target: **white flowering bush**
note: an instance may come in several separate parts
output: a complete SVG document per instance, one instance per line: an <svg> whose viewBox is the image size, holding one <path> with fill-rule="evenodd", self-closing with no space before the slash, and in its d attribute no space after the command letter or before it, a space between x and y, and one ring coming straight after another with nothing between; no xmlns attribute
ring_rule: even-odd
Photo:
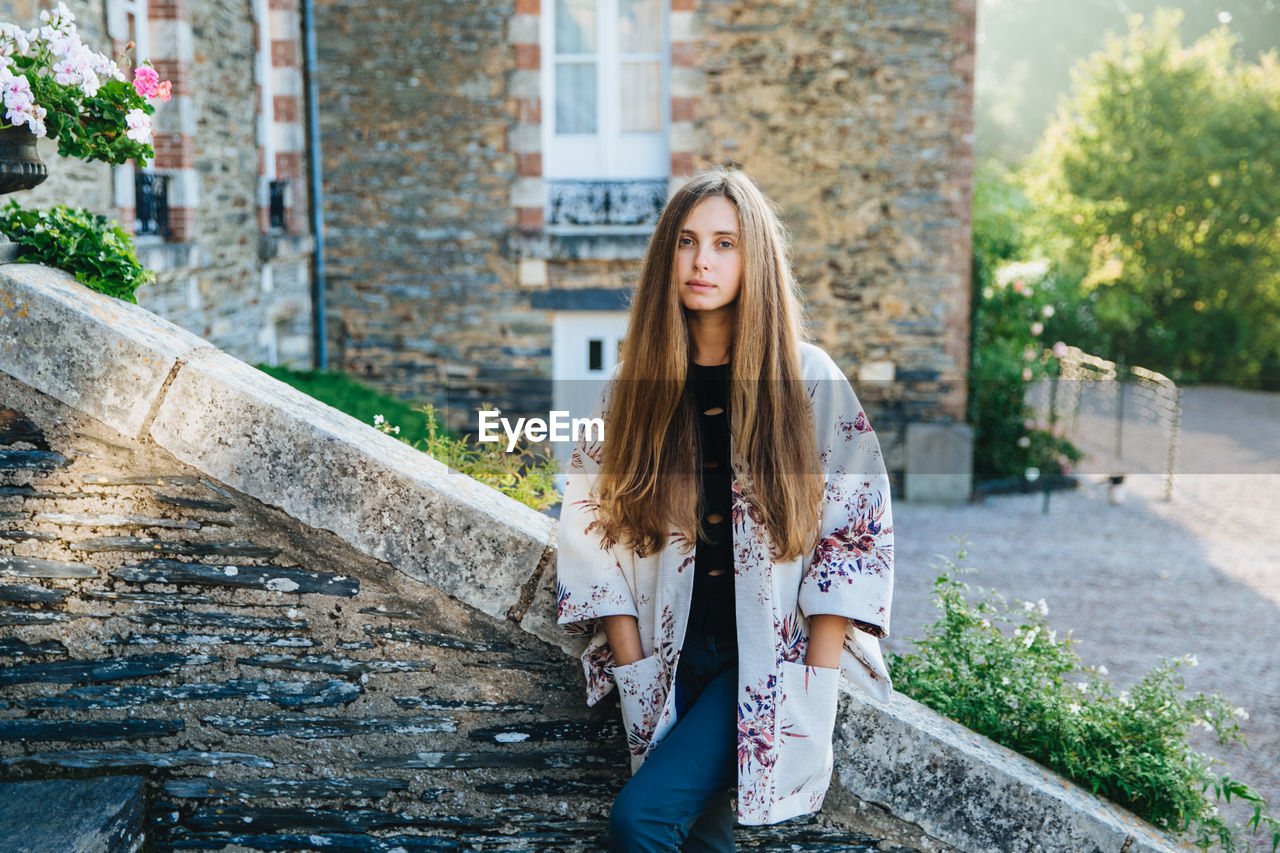
<svg viewBox="0 0 1280 853"><path fill-rule="evenodd" d="M1203 727L1223 745L1243 741L1238 723L1248 715L1218 693L1187 695L1181 669L1197 665L1193 655L1159 663L1128 691L1118 691L1110 684L1105 667L1084 667L1069 637L1060 637L1047 623L1048 607L1045 601L1008 603L999 594L979 589L974 601L969 600L970 588L955 576L961 571L948 561L933 586L933 599L942 616L913 642L914 653L889 656L896 689L944 715L1056 771L1094 793L1107 798L1161 828L1182 835L1203 849L1247 849L1246 831L1270 833L1273 852L1280 844L1280 825L1272 817L1264 800L1250 787L1219 772L1220 763L1190 746L1191 730ZM1217 801L1247 800L1254 811L1246 829L1230 824L1218 813Z"/></svg>
<svg viewBox="0 0 1280 853"><path fill-rule="evenodd" d="M117 62L89 48L79 38L73 15L61 1L55 9L40 12L41 26L28 31L11 22L0 23L0 95L3 99L5 127L25 127L36 136L57 139L59 155L119 165L132 158L144 163L153 156L151 118L156 100L167 101L171 95L171 83L159 81L157 72L147 64L137 67L130 82Z"/></svg>
<svg viewBox="0 0 1280 853"><path fill-rule="evenodd" d="M1026 252L1018 225L1025 212L1025 200L1007 179L985 167L976 171L973 208L975 308L969 391L969 418L975 428L974 469L978 481L1020 479L1032 472L1047 477L1069 473L1082 455L1055 425L1033 421L1025 401L1026 383L1052 375L1054 360L1066 350L1062 341L1051 344L1046 329L1068 304L1062 302L1054 267L1048 260L1020 260Z"/></svg>

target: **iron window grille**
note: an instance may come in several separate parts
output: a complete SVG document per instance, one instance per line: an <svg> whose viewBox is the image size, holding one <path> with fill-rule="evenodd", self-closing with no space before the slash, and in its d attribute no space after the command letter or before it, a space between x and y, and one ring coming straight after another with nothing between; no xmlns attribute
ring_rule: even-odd
<svg viewBox="0 0 1280 853"><path fill-rule="evenodd" d="M610 229L620 227L650 227L656 224L667 199L668 182L664 179L652 180L547 180L548 202L547 224L551 226L584 226Z"/></svg>

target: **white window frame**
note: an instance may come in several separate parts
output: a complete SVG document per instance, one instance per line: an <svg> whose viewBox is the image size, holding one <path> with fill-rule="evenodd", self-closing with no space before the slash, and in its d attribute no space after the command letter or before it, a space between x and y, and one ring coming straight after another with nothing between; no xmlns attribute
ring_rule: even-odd
<svg viewBox="0 0 1280 853"><path fill-rule="evenodd" d="M568 411L573 418L589 417L599 394L617 366L620 346L626 332L629 315L628 311L556 311L553 317L552 341L553 410ZM598 370L590 370L589 349L591 340L600 340L602 347L602 364ZM571 443L553 443L555 455L566 467L573 448Z"/></svg>
<svg viewBox="0 0 1280 853"><path fill-rule="evenodd" d="M619 51L618 0L596 0L596 52L592 54L561 54L560 59L591 59L596 65L597 124L595 134L558 134L555 127L556 105L555 0L543 0L541 20L541 73L543 174L548 179L643 179L666 178L670 172L670 47L669 2L661 0L661 50L657 53L627 54L628 61L640 60L657 61L661 66L660 112L663 126L656 132L622 132L619 89L622 58Z"/></svg>

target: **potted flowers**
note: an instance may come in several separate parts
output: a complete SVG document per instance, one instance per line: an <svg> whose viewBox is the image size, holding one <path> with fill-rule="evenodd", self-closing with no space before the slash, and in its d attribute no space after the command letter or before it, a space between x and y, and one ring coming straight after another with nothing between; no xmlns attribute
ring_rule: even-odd
<svg viewBox="0 0 1280 853"><path fill-rule="evenodd" d="M4 120L0 125L0 193L36 185L48 174L35 154L34 140L45 135L58 141L58 154L117 165L132 159L143 162L152 157L151 132L152 101L170 98L170 83L160 82L154 68L144 65L135 70L132 81L127 81L118 63L82 44L72 14L61 1L55 9L40 12L41 27L28 31L10 22L0 23L0 95L3 99Z"/></svg>

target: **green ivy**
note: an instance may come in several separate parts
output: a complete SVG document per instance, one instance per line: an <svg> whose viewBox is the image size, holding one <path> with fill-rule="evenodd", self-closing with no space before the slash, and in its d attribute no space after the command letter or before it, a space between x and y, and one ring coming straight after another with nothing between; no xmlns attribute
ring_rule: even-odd
<svg viewBox="0 0 1280 853"><path fill-rule="evenodd" d="M0 212L0 230L21 247L19 262L44 264L73 273L77 281L94 290L136 304L136 288L154 281L154 273L138 263L132 239L119 225L83 209L75 209L60 205L46 210L26 210L12 200Z"/></svg>
<svg viewBox="0 0 1280 853"><path fill-rule="evenodd" d="M971 602L969 587L955 576L962 571L946 560L943 570L934 583L932 598L941 615L913 644L915 652L888 657L897 690L963 725L1054 770L1092 792L1117 803L1160 828L1181 835L1203 849L1248 849L1245 829L1226 822L1214 802L1244 799L1254 810L1247 829L1269 833L1272 852L1280 846L1280 827L1262 797L1249 786L1216 772L1217 761L1191 747L1188 736L1195 726L1209 730L1221 745L1243 741L1237 721L1248 716L1219 693L1187 695L1181 668L1196 665L1193 655L1158 664L1127 691L1116 691L1103 667L1084 667L1069 636L1059 636L1047 625L1047 603L1007 602L998 594L980 590Z"/></svg>

